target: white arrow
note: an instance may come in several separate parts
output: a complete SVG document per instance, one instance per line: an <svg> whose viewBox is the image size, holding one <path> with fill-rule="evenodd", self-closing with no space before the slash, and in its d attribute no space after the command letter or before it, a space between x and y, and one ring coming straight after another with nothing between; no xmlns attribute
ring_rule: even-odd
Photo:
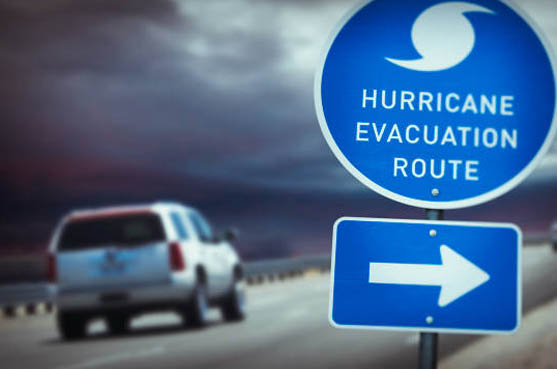
<svg viewBox="0 0 557 369"><path fill-rule="evenodd" d="M436 286L441 286L441 291L439 296L438 305L443 307L456 300L489 280L490 276L484 271L450 248L445 245L441 245L440 249L442 265L418 264L382 263L375 263L371 262L369 265L369 283L398 284Z"/></svg>

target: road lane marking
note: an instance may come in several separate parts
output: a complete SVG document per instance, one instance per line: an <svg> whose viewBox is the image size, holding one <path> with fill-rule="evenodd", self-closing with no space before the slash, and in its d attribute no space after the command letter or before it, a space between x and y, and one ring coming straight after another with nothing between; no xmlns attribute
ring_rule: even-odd
<svg viewBox="0 0 557 369"><path fill-rule="evenodd" d="M289 296L283 295L277 296L261 297L257 298L248 296L247 306L249 310L261 310L274 305L285 300Z"/></svg>
<svg viewBox="0 0 557 369"><path fill-rule="evenodd" d="M137 351L124 352L119 354L114 355L106 356L102 358L94 359L79 363L69 366L59 367L59 369L80 369L95 368L105 366L111 366L115 364L120 362L124 362L130 360L141 359L162 354L166 351L164 347L158 346L147 350Z"/></svg>

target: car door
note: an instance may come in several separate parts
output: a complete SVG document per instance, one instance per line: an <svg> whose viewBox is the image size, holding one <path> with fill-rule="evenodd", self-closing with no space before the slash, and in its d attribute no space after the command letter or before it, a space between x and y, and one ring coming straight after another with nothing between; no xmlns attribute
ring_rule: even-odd
<svg viewBox="0 0 557 369"><path fill-rule="evenodd" d="M231 261L231 257L230 246L226 240L215 239L213 243L214 255L216 267L220 280L219 284L220 286L220 293L224 293L228 292L232 285L233 270Z"/></svg>
<svg viewBox="0 0 557 369"><path fill-rule="evenodd" d="M218 244L217 244L211 228L204 218L198 212L189 212L189 218L198 236L200 244L200 251L204 266L206 267L207 271L209 294L211 297L215 297L222 293L224 287L223 278L222 261L220 256Z"/></svg>

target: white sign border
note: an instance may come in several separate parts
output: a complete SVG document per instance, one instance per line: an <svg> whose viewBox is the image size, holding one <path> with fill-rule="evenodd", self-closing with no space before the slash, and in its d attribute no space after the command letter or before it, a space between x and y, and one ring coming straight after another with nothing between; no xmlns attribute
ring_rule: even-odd
<svg viewBox="0 0 557 369"><path fill-rule="evenodd" d="M329 324L336 329L367 330L408 331L430 332L463 334L486 334L509 335L513 334L521 327L522 305L522 243L523 239L521 230L517 225L510 223L480 222L454 221L439 221L407 219L371 218L361 217L351 217L343 216L335 221L333 228L333 233L331 263L328 316ZM517 278L516 282L517 292L517 307L516 326L511 330L492 330L470 329L448 328L434 328L426 326L404 327L356 325L345 325L336 323L333 319L333 306L335 266L337 231L338 225L344 220L353 221L378 222L397 223L405 223L439 225L448 225L513 229L517 234Z"/></svg>
<svg viewBox="0 0 557 369"><path fill-rule="evenodd" d="M321 94L321 85L324 66L329 51L338 34L349 20L360 10L374 0L363 0L350 11L343 16L329 35L321 54L319 63L314 78L314 103L322 133L335 156L352 175L367 187L392 200L408 205L422 208L437 209L452 209L463 208L481 204L494 199L511 190L529 176L549 149L557 132L557 66L551 45L534 21L519 7L510 0L498 0L508 6L520 16L530 27L541 42L550 61L553 73L555 92L554 112L551 125L545 140L535 156L517 175L498 187L480 195L460 200L446 201L434 201L420 200L401 195L385 188L377 184L360 172L344 155L337 145L330 132L324 115Z"/></svg>

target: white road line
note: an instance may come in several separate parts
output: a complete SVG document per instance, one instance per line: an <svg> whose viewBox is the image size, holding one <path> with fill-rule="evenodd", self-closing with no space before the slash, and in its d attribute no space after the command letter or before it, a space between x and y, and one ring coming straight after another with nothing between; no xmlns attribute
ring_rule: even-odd
<svg viewBox="0 0 557 369"><path fill-rule="evenodd" d="M287 295L275 296L277 295L272 295L268 297L260 297L256 298L248 295L247 306L249 310L261 310L270 306L275 305L280 302L285 300L289 297Z"/></svg>
<svg viewBox="0 0 557 369"><path fill-rule="evenodd" d="M60 367L59 369L80 369L95 368L105 366L111 366L116 363L130 360L141 359L148 357L164 354L165 348L161 346L157 346L147 350L129 352L125 352L118 354L114 355L106 356L102 358L94 359L73 365L64 367Z"/></svg>

